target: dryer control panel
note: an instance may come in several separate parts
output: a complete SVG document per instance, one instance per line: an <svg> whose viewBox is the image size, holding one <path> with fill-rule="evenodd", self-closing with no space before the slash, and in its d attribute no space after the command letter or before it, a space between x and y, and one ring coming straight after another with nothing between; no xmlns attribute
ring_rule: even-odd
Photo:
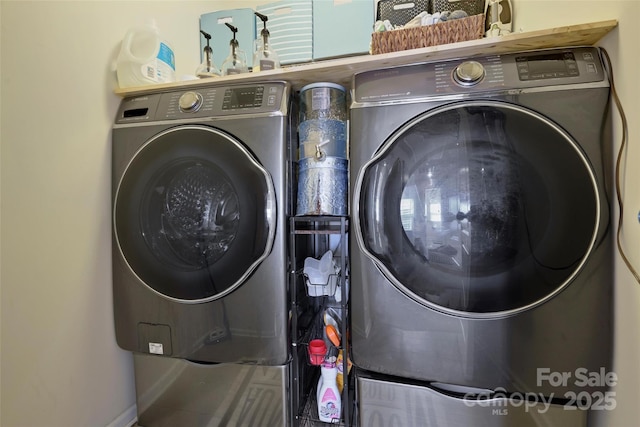
<svg viewBox="0 0 640 427"><path fill-rule="evenodd" d="M424 63L358 73L354 77L354 101L358 103L396 101L445 95L461 95L500 91L523 90L533 88L585 83L602 82L606 79L597 47L582 47L580 48L552 49L510 54L486 56L429 63Z"/></svg>
<svg viewBox="0 0 640 427"><path fill-rule="evenodd" d="M128 98L122 102L116 118L116 124L183 119L223 117L241 115L282 115L287 114L289 86L286 82L270 82L223 86L199 87L192 89L166 93L152 94Z"/></svg>

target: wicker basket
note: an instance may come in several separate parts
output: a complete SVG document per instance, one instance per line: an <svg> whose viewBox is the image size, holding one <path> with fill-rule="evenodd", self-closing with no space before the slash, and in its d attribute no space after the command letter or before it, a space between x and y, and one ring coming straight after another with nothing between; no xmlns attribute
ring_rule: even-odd
<svg viewBox="0 0 640 427"><path fill-rule="evenodd" d="M426 47L458 42L479 39L484 36L485 14L479 14L465 18L452 20L426 26L408 28L382 32L376 32L372 34L371 54L379 54Z"/></svg>

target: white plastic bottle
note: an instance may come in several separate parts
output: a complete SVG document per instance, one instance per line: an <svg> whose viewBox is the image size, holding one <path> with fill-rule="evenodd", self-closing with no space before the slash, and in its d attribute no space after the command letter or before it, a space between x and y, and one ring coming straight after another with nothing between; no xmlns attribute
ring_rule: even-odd
<svg viewBox="0 0 640 427"><path fill-rule="evenodd" d="M130 29L125 35L117 61L117 73L118 83L121 88L161 83L172 82L176 80L175 73L175 58L173 50L168 42L161 37L159 31L153 21L147 25Z"/></svg>
<svg viewBox="0 0 640 427"><path fill-rule="evenodd" d="M331 423L341 419L341 396L336 382L337 370L335 363L331 362L325 362L321 367L321 377L319 381L321 384L317 394L318 412L320 421Z"/></svg>

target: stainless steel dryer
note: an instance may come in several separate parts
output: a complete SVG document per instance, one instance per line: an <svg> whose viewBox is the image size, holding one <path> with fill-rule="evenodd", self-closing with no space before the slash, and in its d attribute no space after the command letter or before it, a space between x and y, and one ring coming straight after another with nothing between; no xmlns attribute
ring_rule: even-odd
<svg viewBox="0 0 640 427"><path fill-rule="evenodd" d="M372 402L365 396L385 394L393 388L375 389L376 374L386 374L390 384L415 381L426 383L446 399L449 416L456 411L449 398L468 394L530 392L569 401L578 391L596 399L608 386L584 381L586 373L598 376L611 370L612 334L612 255L608 177L611 145L608 115L609 86L597 48L586 47L537 51L413 65L361 73L354 77L350 148L353 229L351 247L352 352L354 365L367 372L359 383L363 408ZM433 425L486 425L474 414L462 421L433 420ZM562 374L567 381L554 381Z"/></svg>
<svg viewBox="0 0 640 427"><path fill-rule="evenodd" d="M286 219L288 207L287 147L289 86L282 81L239 85L206 87L196 90L145 95L122 100L113 131L113 290L116 336L119 347L141 354L160 355L203 362L236 362L283 366L288 360L288 311L286 285Z"/></svg>

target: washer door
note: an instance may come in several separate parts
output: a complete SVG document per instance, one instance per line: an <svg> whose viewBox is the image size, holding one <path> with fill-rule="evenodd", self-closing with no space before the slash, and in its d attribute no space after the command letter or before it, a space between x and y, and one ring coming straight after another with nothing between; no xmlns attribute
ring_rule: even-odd
<svg viewBox="0 0 640 427"><path fill-rule="evenodd" d="M600 222L600 203L595 176L588 160L578 144L561 128L546 118L532 111L506 103L485 101L452 104L429 111L406 124L391 137L359 172L354 193L355 229L360 247L392 283L411 298L434 309L467 317L497 317L528 309L547 300L567 286L581 268L594 246Z"/></svg>
<svg viewBox="0 0 640 427"><path fill-rule="evenodd" d="M226 295L242 283L268 254L272 248L275 232L276 205L274 188L270 175L241 143L229 135L215 129L203 126L181 126L163 132L153 137L136 153L123 174L116 193L114 207L114 231L121 253L137 277L152 290L167 298L184 302L206 302Z"/></svg>

